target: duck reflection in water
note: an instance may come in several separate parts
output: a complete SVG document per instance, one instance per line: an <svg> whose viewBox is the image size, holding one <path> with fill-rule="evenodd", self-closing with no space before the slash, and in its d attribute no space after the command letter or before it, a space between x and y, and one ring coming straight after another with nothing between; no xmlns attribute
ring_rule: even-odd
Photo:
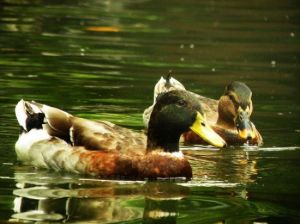
<svg viewBox="0 0 300 224"><path fill-rule="evenodd" d="M84 181L83 183L63 184L55 187L48 185L38 186L29 183L17 185L24 188L14 190L15 200L14 215L12 215L11 221L23 220L32 221L49 221L72 222L81 222L85 223L90 221L100 223L106 223L127 221L134 220L143 220L147 223L157 222L158 220L162 220L167 223L175 223L178 215L177 206L178 201L188 195L189 189L174 183L166 182L142 182L125 184L117 181L110 181L94 182Z"/></svg>
<svg viewBox="0 0 300 224"><path fill-rule="evenodd" d="M191 164L195 175L191 182L169 182L162 181L156 182L134 181L108 181L93 179L81 179L76 176L62 176L62 174L44 171L40 171L36 173L28 172L15 172L18 189L14 190L15 200L15 213L11 220L49 221L72 222L89 222L106 223L136 220L146 223L175 223L183 218L190 210L194 206L195 211L206 211L202 213L193 212L197 220L212 219L216 222L226 219L225 215L232 206L240 205L247 202L247 184L255 181L257 175L256 162L248 157L248 152L242 149L224 150L203 150L196 151L183 150ZM236 200L236 194L239 200L236 204L223 206L230 201ZM215 196L220 194L223 198L225 194L231 199L221 200ZM219 212L218 217L215 212Z"/></svg>
<svg viewBox="0 0 300 224"><path fill-rule="evenodd" d="M196 177L192 179L199 181L219 181L229 183L242 184L244 185L252 183L256 181L258 173L257 162L255 156L256 150L251 151L252 147L239 147L228 148L225 150L216 150L208 148L206 149L202 147L198 150L191 150L187 149L183 151L185 155L188 159L190 163L193 168L194 177Z"/></svg>

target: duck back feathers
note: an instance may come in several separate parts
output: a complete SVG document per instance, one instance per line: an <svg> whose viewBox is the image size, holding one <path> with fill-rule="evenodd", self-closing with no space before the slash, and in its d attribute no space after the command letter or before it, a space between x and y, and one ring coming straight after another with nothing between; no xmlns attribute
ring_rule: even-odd
<svg viewBox="0 0 300 224"><path fill-rule="evenodd" d="M116 150L120 151L133 150L144 150L146 146L146 136L142 133L135 132L106 121L93 121L73 116L66 112L56 108L34 102L32 102L21 100L16 107L16 115L20 126L26 123L24 130L24 132L29 132L31 124L35 124L36 129L41 129L49 135L49 136L56 137L63 140L73 146L82 146L89 150L101 150L112 151ZM37 125L36 116L44 117L44 119L40 119ZM31 113L31 108L34 108L35 113ZM26 122L23 121L25 118Z"/></svg>

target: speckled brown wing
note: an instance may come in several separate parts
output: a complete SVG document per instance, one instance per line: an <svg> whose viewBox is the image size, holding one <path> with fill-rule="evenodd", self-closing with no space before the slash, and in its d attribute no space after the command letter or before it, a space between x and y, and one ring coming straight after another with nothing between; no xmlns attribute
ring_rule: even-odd
<svg viewBox="0 0 300 224"><path fill-rule="evenodd" d="M135 132L106 121L92 121L85 119L74 117L70 120L72 120L72 125L70 130L71 136L71 142L76 146L83 146L87 149L91 150L120 151L134 150L138 150L145 151L146 147L146 136L141 132Z"/></svg>
<svg viewBox="0 0 300 224"><path fill-rule="evenodd" d="M48 134L62 139L75 146L83 146L87 149L92 150L105 150L110 151L115 150L119 151L132 150L136 150L145 151L146 147L146 137L144 133L140 132L136 132L126 128L121 127L112 123L104 121L92 121L85 119L76 117L66 112L56 108L34 102L29 102L39 108L45 115L45 124L43 124L43 129L47 130Z"/></svg>

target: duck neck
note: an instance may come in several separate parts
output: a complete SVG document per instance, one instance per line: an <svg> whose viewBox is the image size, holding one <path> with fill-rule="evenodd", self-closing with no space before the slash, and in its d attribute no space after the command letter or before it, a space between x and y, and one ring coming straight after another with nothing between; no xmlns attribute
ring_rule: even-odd
<svg viewBox="0 0 300 224"><path fill-rule="evenodd" d="M163 151L168 152L178 152L179 150L179 144L180 134L172 132L172 131L165 130L161 130L157 131L154 129L150 127L149 127L148 131L147 146L147 152L149 152L158 149L163 149Z"/></svg>

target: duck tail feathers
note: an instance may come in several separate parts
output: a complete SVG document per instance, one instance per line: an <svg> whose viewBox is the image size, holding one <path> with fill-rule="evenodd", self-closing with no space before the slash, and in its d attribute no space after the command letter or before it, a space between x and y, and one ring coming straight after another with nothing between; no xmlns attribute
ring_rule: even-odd
<svg viewBox="0 0 300 224"><path fill-rule="evenodd" d="M171 76L171 73L169 73L166 78L162 77L160 79L156 84L154 88L154 103L156 103L156 100L157 96L163 93L168 92L172 90L185 90L185 89L184 85L177 80Z"/></svg>
<svg viewBox="0 0 300 224"><path fill-rule="evenodd" d="M17 119L18 122L23 132L28 132L32 129L42 129L42 126L44 122L45 116L45 115L40 108L36 105L27 101L24 101L22 98L17 104L15 108L15 112Z"/></svg>
<svg viewBox="0 0 300 224"><path fill-rule="evenodd" d="M58 137L67 141L70 142L70 129L73 125L72 120L73 116L70 114L62 110L44 104L40 104L36 102L32 101L26 101L22 99L17 104L15 108L16 117L21 128L21 133L26 133L33 129L42 129L48 133L49 136Z"/></svg>

